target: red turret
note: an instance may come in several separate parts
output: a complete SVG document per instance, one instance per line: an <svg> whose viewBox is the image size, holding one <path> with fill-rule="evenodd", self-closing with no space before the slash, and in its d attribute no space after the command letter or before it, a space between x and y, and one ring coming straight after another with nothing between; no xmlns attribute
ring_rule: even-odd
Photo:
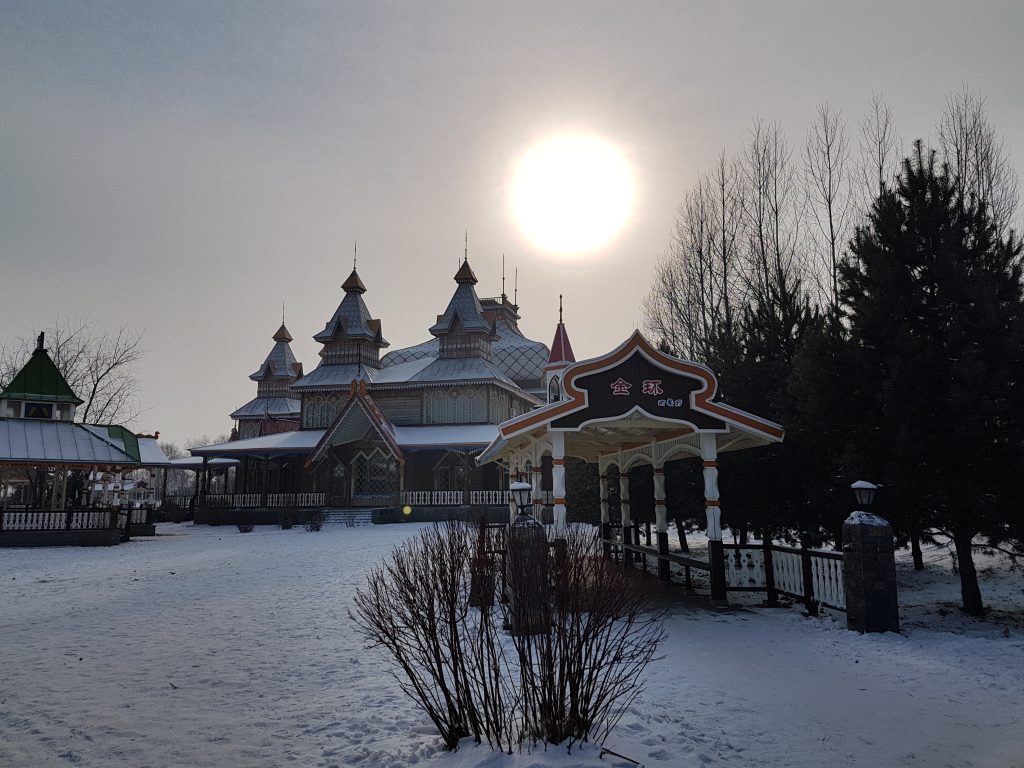
<svg viewBox="0 0 1024 768"><path fill-rule="evenodd" d="M562 295L559 299L559 320L551 347L548 364L544 367L545 379L545 384L548 394L548 403L561 399L561 372L570 365L576 362L569 338L562 318Z"/></svg>

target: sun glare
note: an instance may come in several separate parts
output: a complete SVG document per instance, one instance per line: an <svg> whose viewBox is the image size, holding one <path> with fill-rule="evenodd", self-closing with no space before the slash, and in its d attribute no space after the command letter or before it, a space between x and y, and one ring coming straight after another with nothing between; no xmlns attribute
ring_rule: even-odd
<svg viewBox="0 0 1024 768"><path fill-rule="evenodd" d="M513 212L524 232L537 247L565 254L580 254L592 251L608 242L624 225L631 210L634 193L633 174L621 151L602 138L581 134L564 134L547 138L529 148L519 160L514 173L511 192Z"/></svg>

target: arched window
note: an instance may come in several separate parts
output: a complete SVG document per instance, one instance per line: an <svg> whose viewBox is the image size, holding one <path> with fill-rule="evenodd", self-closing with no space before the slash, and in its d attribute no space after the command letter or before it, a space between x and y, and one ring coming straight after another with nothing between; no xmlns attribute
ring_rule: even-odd
<svg viewBox="0 0 1024 768"><path fill-rule="evenodd" d="M549 403L561 400L560 381L558 376L553 376L549 382L548 391L548 401Z"/></svg>

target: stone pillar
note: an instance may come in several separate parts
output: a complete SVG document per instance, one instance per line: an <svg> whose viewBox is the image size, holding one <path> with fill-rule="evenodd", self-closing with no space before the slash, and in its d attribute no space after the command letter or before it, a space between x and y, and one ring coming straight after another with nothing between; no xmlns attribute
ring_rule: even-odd
<svg viewBox="0 0 1024 768"><path fill-rule="evenodd" d="M667 525L667 514L664 466L655 466L653 470L653 477L655 508L657 548L660 555L667 555L669 551ZM658 558L658 569L659 577L664 581L669 581L671 577L670 562L666 559Z"/></svg>
<svg viewBox="0 0 1024 768"><path fill-rule="evenodd" d="M553 499L553 519L556 529L563 529L566 523L566 504L565 459L564 432L552 432L552 473Z"/></svg>
<svg viewBox="0 0 1024 768"><path fill-rule="evenodd" d="M854 512L842 525L847 623L849 629L864 632L899 632L899 617L895 565L893 531L887 521L875 515L863 512Z"/></svg>
<svg viewBox="0 0 1024 768"><path fill-rule="evenodd" d="M632 544L631 513L629 479L629 474L620 467L619 470L619 481L621 512L621 535L623 544ZM623 560L626 565L632 563L632 555L629 551L623 550Z"/></svg>
<svg viewBox="0 0 1024 768"><path fill-rule="evenodd" d="M719 497L717 447L715 435L710 433L700 433L700 445L703 464L705 506L707 521L707 535L709 543L710 576L711 584L711 596L713 600L723 601L727 600L726 589L724 547L722 542L721 513Z"/></svg>

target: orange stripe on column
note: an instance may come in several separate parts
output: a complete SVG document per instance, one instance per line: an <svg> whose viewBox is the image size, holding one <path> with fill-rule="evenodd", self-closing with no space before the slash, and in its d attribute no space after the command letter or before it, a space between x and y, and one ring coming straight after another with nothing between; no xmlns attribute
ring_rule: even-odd
<svg viewBox="0 0 1024 768"><path fill-rule="evenodd" d="M706 507L719 507L721 502L717 499L708 499L704 501Z"/></svg>
<svg viewBox="0 0 1024 768"><path fill-rule="evenodd" d="M719 465L717 460L704 460L702 465L706 468L715 468Z"/></svg>
<svg viewBox="0 0 1024 768"><path fill-rule="evenodd" d="M565 505L566 500L562 497L555 497L553 500L553 504L556 505Z"/></svg>

